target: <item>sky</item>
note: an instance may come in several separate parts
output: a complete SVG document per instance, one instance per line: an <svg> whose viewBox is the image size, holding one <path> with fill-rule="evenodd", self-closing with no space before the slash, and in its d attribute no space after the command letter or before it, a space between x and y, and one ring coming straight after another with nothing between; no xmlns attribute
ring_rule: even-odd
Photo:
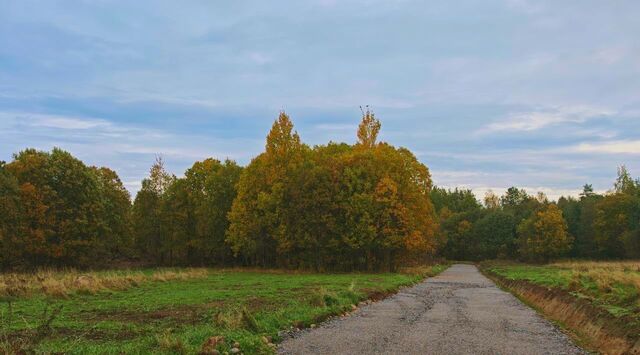
<svg viewBox="0 0 640 355"><path fill-rule="evenodd" d="M466 0L454 1L365 0L265 1L111 1L107 0L61 1L0 0L0 160L11 161L12 154L29 147L45 150L61 147L89 164L114 168L134 195L157 155L163 156L169 170L179 176L196 161L209 157L233 159L244 165L264 149L265 136L281 109L289 113L302 140L311 145L333 141L354 143L361 105L370 105L382 123L381 140L410 149L430 170L438 186L471 188L481 197L489 188L498 193L510 186L519 186L531 193L542 191L552 198L562 195L577 195L586 182L599 191L611 189L618 165L625 164L633 176L640 176L640 4L637 0L590 1Z"/></svg>

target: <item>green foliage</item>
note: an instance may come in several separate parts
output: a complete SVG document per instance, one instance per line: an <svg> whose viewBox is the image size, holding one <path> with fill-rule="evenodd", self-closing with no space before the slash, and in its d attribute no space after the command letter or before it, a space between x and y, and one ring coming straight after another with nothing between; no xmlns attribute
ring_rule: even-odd
<svg viewBox="0 0 640 355"><path fill-rule="evenodd" d="M223 163L210 158L195 164L185 172L185 178L177 178L168 174L164 169L163 162L159 159L151 170L149 178L143 181L143 186L134 203L133 211L139 253L157 264L178 265L192 264L199 265L223 265L232 261L231 249L225 242L225 236L229 223L227 215L236 196L236 185L242 170L236 163L228 160Z"/></svg>
<svg viewBox="0 0 640 355"><path fill-rule="evenodd" d="M99 168L93 167L91 168L98 179L98 190L102 198L104 217L102 221L105 225L105 237L101 239L101 245L98 247L106 250L107 254L112 257L129 256L133 255L133 236L131 226L131 198L129 193L126 189L115 171L105 167Z"/></svg>
<svg viewBox="0 0 640 355"><path fill-rule="evenodd" d="M580 224L580 230L576 238L583 243L588 242L591 247L591 255L606 258L620 258L624 257L633 258L640 257L640 181L632 179L625 166L621 166L618 170L618 175L612 191L604 196L594 195L589 186L585 186L585 190L582 195L581 202L583 214Z"/></svg>
<svg viewBox="0 0 640 355"><path fill-rule="evenodd" d="M487 213L474 224L472 232L475 237L476 242L475 247L476 251L475 253L479 259L513 258L517 256L516 245L517 247L516 228L514 217L510 214L499 210L495 210Z"/></svg>
<svg viewBox="0 0 640 355"><path fill-rule="evenodd" d="M136 248L143 257L151 259L157 262L163 262L164 256L162 244L163 234L163 225L162 204L164 195L167 187L171 185L176 178L168 174L164 168L164 163L161 158L157 158L155 163L150 170L150 177L143 180L141 189L136 196L133 206L133 225L135 236L135 242Z"/></svg>
<svg viewBox="0 0 640 355"><path fill-rule="evenodd" d="M24 212L24 204L23 204L18 183L14 176L7 171L4 162L0 162L0 266L7 268L19 260L15 247L19 242L24 226L23 218L25 217Z"/></svg>
<svg viewBox="0 0 640 355"><path fill-rule="evenodd" d="M446 207L450 212L457 213L476 210L482 208L471 189L460 189L456 188L452 190L438 187L434 187L430 194L436 212L441 212L442 209Z"/></svg>
<svg viewBox="0 0 640 355"><path fill-rule="evenodd" d="M449 213L442 213L442 211L449 212L446 207L441 211L440 218L440 231L446 240L446 244L443 252L446 257L455 260L479 260L480 258L475 249L477 242L475 236L472 232L473 227L476 222L483 217L485 211L479 210L455 214Z"/></svg>
<svg viewBox="0 0 640 355"><path fill-rule="evenodd" d="M617 192L607 195L596 204L595 218L594 222L595 238L595 243L599 254L605 257L640 257L640 241L639 237L640 229L640 195L627 192Z"/></svg>
<svg viewBox="0 0 640 355"><path fill-rule="evenodd" d="M533 212L537 210L540 205L540 201L530 195L523 189L519 189L515 187L510 187L502 197L501 195L500 201L502 209L513 216L516 224L520 224L525 219L529 217Z"/></svg>
<svg viewBox="0 0 640 355"><path fill-rule="evenodd" d="M439 214L440 224L439 236L447 242L443 252L446 257L461 260L478 260L498 258L519 258L529 260L542 261L561 256L604 258L640 258L640 181L632 178L623 165L619 170L613 190L604 195L596 194L591 185L585 184L579 198L561 197L557 203L551 202L541 193L534 197L527 194L526 190L510 187L501 198L489 191L485 198L485 209L478 205L469 190L448 190L436 188L431 192L431 198Z"/></svg>

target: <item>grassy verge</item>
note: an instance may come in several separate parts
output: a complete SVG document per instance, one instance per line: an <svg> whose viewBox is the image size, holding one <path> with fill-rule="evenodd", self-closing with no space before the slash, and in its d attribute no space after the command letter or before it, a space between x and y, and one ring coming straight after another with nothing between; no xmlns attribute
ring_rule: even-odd
<svg viewBox="0 0 640 355"><path fill-rule="evenodd" d="M552 288L558 288L566 291L579 298L587 300L596 306L606 310L614 316L630 316L640 323L640 262L622 262L618 263L606 262L565 262L539 266L516 264L493 264L486 268L491 272L511 280L524 280L539 285Z"/></svg>
<svg viewBox="0 0 640 355"><path fill-rule="evenodd" d="M498 262L481 264L482 270L502 286L510 290L526 302L532 305L548 317L580 337L581 341L589 347L608 353L623 353L640 350L640 262L566 262L543 265L532 265Z"/></svg>
<svg viewBox="0 0 640 355"><path fill-rule="evenodd" d="M28 292L17 294L13 280L8 282L0 308L0 352L16 352L20 349L39 352L81 354L199 353L204 343L209 341L222 353L231 349L236 341L244 353L274 353L270 341L279 341L278 331L291 327L308 327L333 315L349 312L356 303L373 298L380 298L397 290L443 270L445 266L418 268L395 274L327 274L289 273L276 271L214 270L172 270L171 274L150 270L141 272L145 277L133 283L125 282L126 287L96 287L86 291L81 288L74 288L73 283L61 294L44 291L35 281L28 282ZM90 274L93 283L104 285L119 278L112 273ZM172 277L153 277L162 274ZM119 275L126 279L126 272Z"/></svg>

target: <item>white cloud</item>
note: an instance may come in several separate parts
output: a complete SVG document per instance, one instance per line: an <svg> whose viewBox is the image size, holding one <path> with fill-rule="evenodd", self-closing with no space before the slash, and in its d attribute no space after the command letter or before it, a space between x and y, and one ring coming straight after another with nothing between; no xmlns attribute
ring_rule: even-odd
<svg viewBox="0 0 640 355"><path fill-rule="evenodd" d="M111 146L112 150L119 153L125 153L153 155L159 154L165 156L170 156L191 159L195 161L207 158L212 156L217 157L226 157L234 159L245 157L239 154L226 154L219 152L213 152L209 149L205 148L199 148L181 147L162 145L148 145L153 142L148 142L143 145L130 143L124 144L115 144ZM155 144L162 143L160 142L154 142Z"/></svg>
<svg viewBox="0 0 640 355"><path fill-rule="evenodd" d="M587 106L570 106L553 109L527 112L522 112L513 114L507 119L493 122L476 132L480 134L508 131L535 131L550 126L562 123L581 123L591 119L606 116L610 116L616 112L606 109Z"/></svg>
<svg viewBox="0 0 640 355"><path fill-rule="evenodd" d="M592 143L582 143L574 147L575 151L583 153L594 153L617 154L636 154L640 155L640 140L617 140L613 141L608 141Z"/></svg>
<svg viewBox="0 0 640 355"><path fill-rule="evenodd" d="M34 113L14 112L0 112L0 118L1 118L10 122L25 124L32 127L40 127L69 130L84 130L101 127L107 127L112 126L110 122L104 120L91 118L81 118L56 115Z"/></svg>
<svg viewBox="0 0 640 355"><path fill-rule="evenodd" d="M272 61L272 57L269 55L265 53L259 52L252 52L248 54L251 61L259 65L263 65L268 63Z"/></svg>
<svg viewBox="0 0 640 355"><path fill-rule="evenodd" d="M145 94L127 93L116 98L116 101L120 103L157 103L190 107L213 108L220 107L220 104L214 100L194 98L177 97L177 96L157 94Z"/></svg>
<svg viewBox="0 0 640 355"><path fill-rule="evenodd" d="M539 192L543 193L551 200L557 201L561 196L570 197L568 196L578 197L582 190L583 189L571 189L553 188L538 186L525 186L519 187L525 190L530 195L535 195ZM502 195L506 192L507 188L503 187L490 187L482 186L476 188L472 190L481 201L489 190L498 195ZM603 193L606 191L595 191L598 193Z"/></svg>
<svg viewBox="0 0 640 355"><path fill-rule="evenodd" d="M525 190L530 195L535 195L539 192L543 193L551 200L557 201L561 196L570 197L568 196L578 197L582 191L582 189L575 189L555 188L540 186L517 186L517 187ZM486 193L490 191L499 196L504 195L509 187L501 186L477 185L439 185L439 187L448 188L454 188L471 189L474 194L479 201L483 201ZM597 193L605 193L607 190L598 190Z"/></svg>

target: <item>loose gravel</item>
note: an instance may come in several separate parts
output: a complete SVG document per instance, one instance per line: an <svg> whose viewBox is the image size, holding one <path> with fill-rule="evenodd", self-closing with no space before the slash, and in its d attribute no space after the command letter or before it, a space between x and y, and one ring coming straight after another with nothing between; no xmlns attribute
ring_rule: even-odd
<svg viewBox="0 0 640 355"><path fill-rule="evenodd" d="M500 289L491 281L485 277L472 265L457 264L438 275L382 301L361 307L346 318L337 318L319 325L315 328L296 332L285 339L278 348L279 354L586 354L558 329L512 295Z"/></svg>

